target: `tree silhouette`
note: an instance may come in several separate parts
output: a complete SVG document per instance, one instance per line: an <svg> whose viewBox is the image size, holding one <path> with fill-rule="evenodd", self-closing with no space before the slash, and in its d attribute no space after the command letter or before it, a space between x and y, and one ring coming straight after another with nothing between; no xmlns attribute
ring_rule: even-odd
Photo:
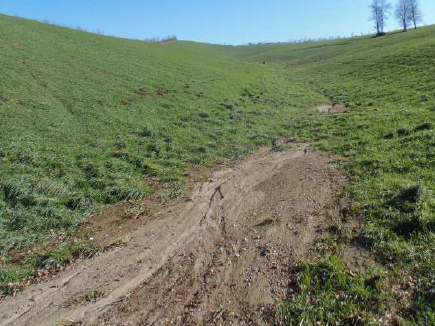
<svg viewBox="0 0 435 326"><path fill-rule="evenodd" d="M379 35L384 35L384 29L386 25L386 21L388 18L391 11L392 6L391 5L387 0L373 0L370 6L371 14L370 20L374 22L374 26L377 32L378 37Z"/></svg>

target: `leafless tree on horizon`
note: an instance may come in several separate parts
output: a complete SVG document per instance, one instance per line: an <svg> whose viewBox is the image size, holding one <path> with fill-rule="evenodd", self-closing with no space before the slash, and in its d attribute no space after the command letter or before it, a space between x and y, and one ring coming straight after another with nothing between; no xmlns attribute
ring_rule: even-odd
<svg viewBox="0 0 435 326"><path fill-rule="evenodd" d="M381 35L384 33L384 29L386 25L386 21L388 18L392 8L391 4L386 0L373 0L370 6L371 14L370 20L374 22L377 33L377 35Z"/></svg>
<svg viewBox="0 0 435 326"><path fill-rule="evenodd" d="M409 0L410 7L409 16L410 21L413 23L415 29L417 29L417 24L422 22L423 21L423 17L422 12L420 8L419 1L417 0Z"/></svg>
<svg viewBox="0 0 435 326"><path fill-rule="evenodd" d="M403 27L403 31L406 32L408 27L408 25L410 22L410 0L399 0L399 1L396 6L395 12L395 16L397 20L401 25Z"/></svg>

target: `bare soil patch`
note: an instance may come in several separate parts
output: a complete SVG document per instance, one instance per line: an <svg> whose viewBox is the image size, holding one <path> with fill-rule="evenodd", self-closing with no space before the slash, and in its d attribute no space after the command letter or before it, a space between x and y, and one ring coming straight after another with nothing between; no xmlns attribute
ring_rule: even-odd
<svg viewBox="0 0 435 326"><path fill-rule="evenodd" d="M0 303L0 325L53 325L64 322L70 325L210 325L270 325L271 313L276 302L285 298L290 277L289 271L296 260L307 256L317 234L327 229L326 216L336 209L336 196L345 180L338 171L328 164L329 159L314 152L305 153L305 146L280 152L262 149L246 160L229 168L213 173L208 181L195 183L182 198L173 203L154 207L138 219L133 218L120 231L108 232L119 227L115 222L123 208L114 208L107 223L102 222L100 234L114 242L122 241L123 245L91 259L79 262L48 282L36 285Z"/></svg>
<svg viewBox="0 0 435 326"><path fill-rule="evenodd" d="M348 108L343 104L338 104L334 105L323 105L311 107L307 110L310 112L324 113L328 114L332 114L343 113L348 111Z"/></svg>

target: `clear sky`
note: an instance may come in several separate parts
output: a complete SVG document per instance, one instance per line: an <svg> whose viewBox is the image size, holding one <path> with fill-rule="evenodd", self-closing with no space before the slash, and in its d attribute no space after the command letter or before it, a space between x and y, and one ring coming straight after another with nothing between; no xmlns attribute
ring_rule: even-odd
<svg viewBox="0 0 435 326"><path fill-rule="evenodd" d="M79 26L93 32L98 29L107 34L124 37L143 39L153 37L161 37L175 34L179 39L215 43L238 44L263 41L284 41L309 37L349 36L353 33L358 35L372 31L372 25L367 19L369 15L368 5L372 0L219 0L215 1L205 0L0 0L0 13L41 20L47 20L72 27ZM419 0L424 13L424 24L435 24L435 0ZM386 29L396 29L399 25L391 17Z"/></svg>

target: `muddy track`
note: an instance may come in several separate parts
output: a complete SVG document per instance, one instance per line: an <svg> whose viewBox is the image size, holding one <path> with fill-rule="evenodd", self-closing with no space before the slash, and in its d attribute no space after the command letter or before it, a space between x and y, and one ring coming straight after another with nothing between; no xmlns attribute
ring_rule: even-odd
<svg viewBox="0 0 435 326"><path fill-rule="evenodd" d="M264 148L243 162L214 174L208 182L196 184L188 195L146 219L144 223L123 236L124 245L92 259L79 262L54 279L32 287L0 303L0 325L222 325L269 325L275 302L285 298L288 281L288 270L296 260L306 256L317 235L325 229L326 214L335 208L336 195L345 180L329 163L327 158L310 152L304 156L304 147L282 152L272 152Z"/></svg>

